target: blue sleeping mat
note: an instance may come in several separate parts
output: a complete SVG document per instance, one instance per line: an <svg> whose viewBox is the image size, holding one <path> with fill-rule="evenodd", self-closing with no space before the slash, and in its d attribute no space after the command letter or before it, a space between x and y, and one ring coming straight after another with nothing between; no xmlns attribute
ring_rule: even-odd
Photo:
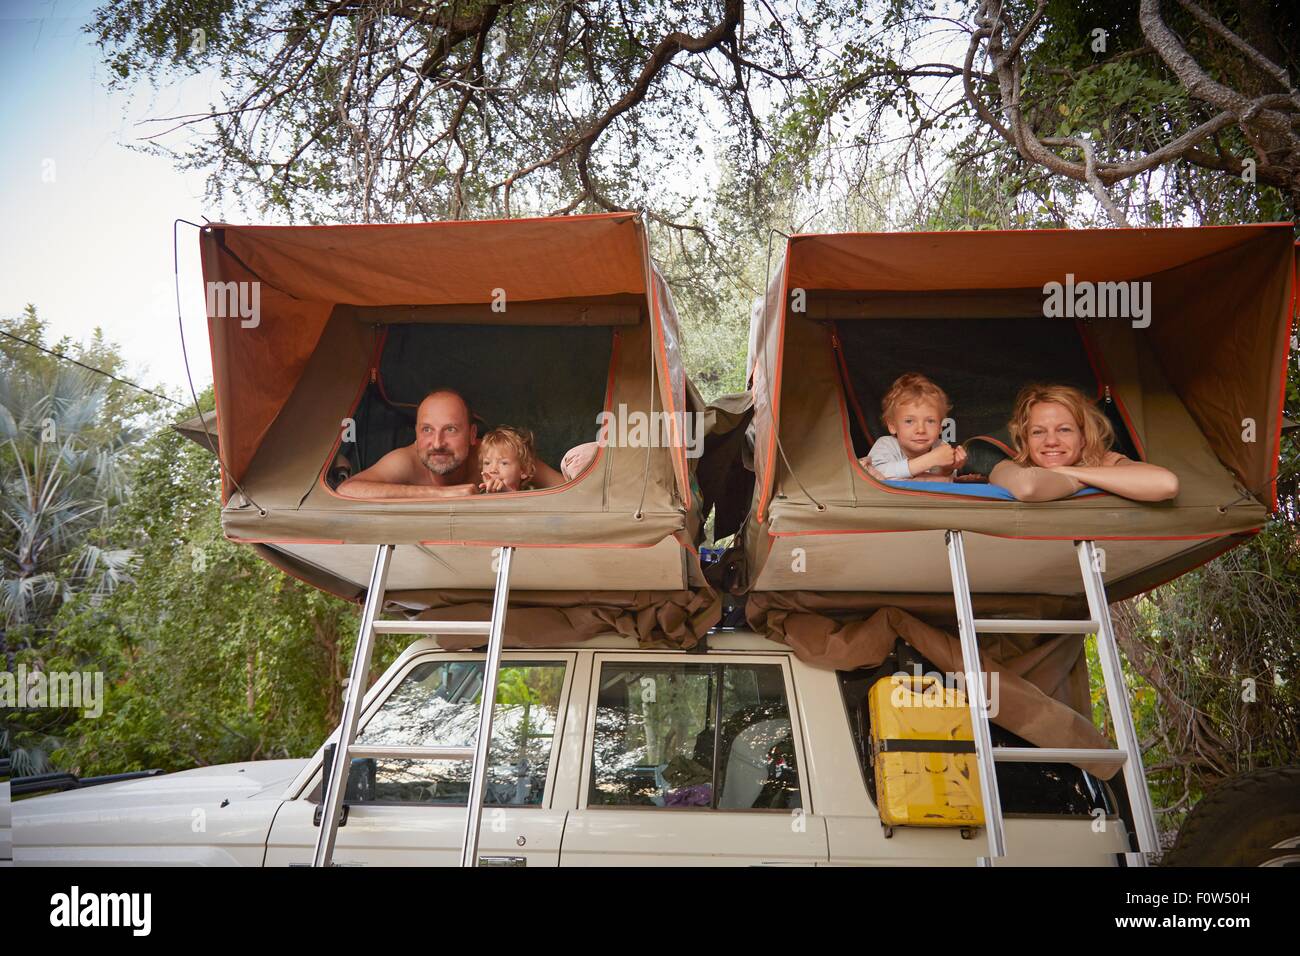
<svg viewBox="0 0 1300 956"><path fill-rule="evenodd" d="M891 487L916 491L960 495L975 498L1012 501L1016 500L1008 490L997 485L974 482L948 482L901 480L886 480L885 484ZM1103 493L1098 488L1086 487L1070 497L1080 497Z"/></svg>

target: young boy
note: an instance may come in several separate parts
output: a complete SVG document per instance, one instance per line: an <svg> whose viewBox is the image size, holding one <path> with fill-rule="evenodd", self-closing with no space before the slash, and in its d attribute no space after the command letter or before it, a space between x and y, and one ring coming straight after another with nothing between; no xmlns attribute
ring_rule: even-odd
<svg viewBox="0 0 1300 956"><path fill-rule="evenodd" d="M867 457L859 461L876 480L919 480L950 481L966 460L966 449L944 443L940 437L943 419L951 408L951 403L941 388L919 373L906 373L896 380L882 401L882 420L891 434L874 442Z"/></svg>
<svg viewBox="0 0 1300 956"><path fill-rule="evenodd" d="M491 431L480 440L480 463L482 478L479 488L484 493L510 492L524 490L532 490L531 481L536 472L536 459L531 432L509 427L499 427Z"/></svg>

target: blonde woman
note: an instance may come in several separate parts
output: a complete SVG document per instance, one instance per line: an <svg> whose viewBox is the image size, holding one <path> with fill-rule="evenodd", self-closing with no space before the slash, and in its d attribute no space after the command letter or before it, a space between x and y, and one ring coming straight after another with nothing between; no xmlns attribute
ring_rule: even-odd
<svg viewBox="0 0 1300 956"><path fill-rule="evenodd" d="M1019 392L1009 429L1015 456L994 466L989 480L1022 501L1050 501L1066 498L1089 485L1133 500L1152 502L1173 499L1179 492L1178 476L1163 467L1134 461L1110 449L1115 433L1107 419L1079 389L1064 385L1028 385Z"/></svg>

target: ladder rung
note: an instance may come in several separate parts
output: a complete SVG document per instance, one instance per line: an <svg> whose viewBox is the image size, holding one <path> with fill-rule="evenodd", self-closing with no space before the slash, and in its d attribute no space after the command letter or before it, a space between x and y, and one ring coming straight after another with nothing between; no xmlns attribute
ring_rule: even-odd
<svg viewBox="0 0 1300 956"><path fill-rule="evenodd" d="M994 761L1008 763L1064 763L1085 762L1123 765L1129 756L1123 751L1110 749L993 747Z"/></svg>
<svg viewBox="0 0 1300 956"><path fill-rule="evenodd" d="M472 760L474 755L473 746L453 747L387 746L355 744L348 748L349 758L433 760Z"/></svg>
<svg viewBox="0 0 1300 956"><path fill-rule="evenodd" d="M491 621L472 621L376 620L373 625L375 633L382 634L463 635L486 635L490 633Z"/></svg>
<svg viewBox="0 0 1300 956"><path fill-rule="evenodd" d="M1100 626L1098 620L1070 620L974 619L976 633L1060 633L1067 634L1071 633L1088 634L1095 633Z"/></svg>

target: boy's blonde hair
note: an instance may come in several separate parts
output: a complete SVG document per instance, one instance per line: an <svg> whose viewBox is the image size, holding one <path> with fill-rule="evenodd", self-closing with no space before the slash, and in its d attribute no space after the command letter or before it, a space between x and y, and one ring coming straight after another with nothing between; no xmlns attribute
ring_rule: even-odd
<svg viewBox="0 0 1300 956"><path fill-rule="evenodd" d="M924 401L933 402L941 408L941 414L946 415L951 410L952 404L944 391L927 377L918 373L905 373L895 380L882 400L882 422L888 427L894 411L899 405L909 403L916 404Z"/></svg>
<svg viewBox="0 0 1300 956"><path fill-rule="evenodd" d="M1078 464L1089 468L1101 465L1114 440L1114 430L1109 420L1083 392L1072 386L1056 384L1031 384L1022 388L1017 397L1011 421L1008 425L1012 446L1015 452L1013 459L1017 464L1026 465L1030 460L1027 437L1030 415L1034 406L1044 402L1053 402L1062 406L1071 414L1083 436L1083 448Z"/></svg>
<svg viewBox="0 0 1300 956"><path fill-rule="evenodd" d="M536 459L533 434L529 430L503 426L490 430L480 441L480 446L504 446L514 453L519 462L525 477L534 477L536 473Z"/></svg>

